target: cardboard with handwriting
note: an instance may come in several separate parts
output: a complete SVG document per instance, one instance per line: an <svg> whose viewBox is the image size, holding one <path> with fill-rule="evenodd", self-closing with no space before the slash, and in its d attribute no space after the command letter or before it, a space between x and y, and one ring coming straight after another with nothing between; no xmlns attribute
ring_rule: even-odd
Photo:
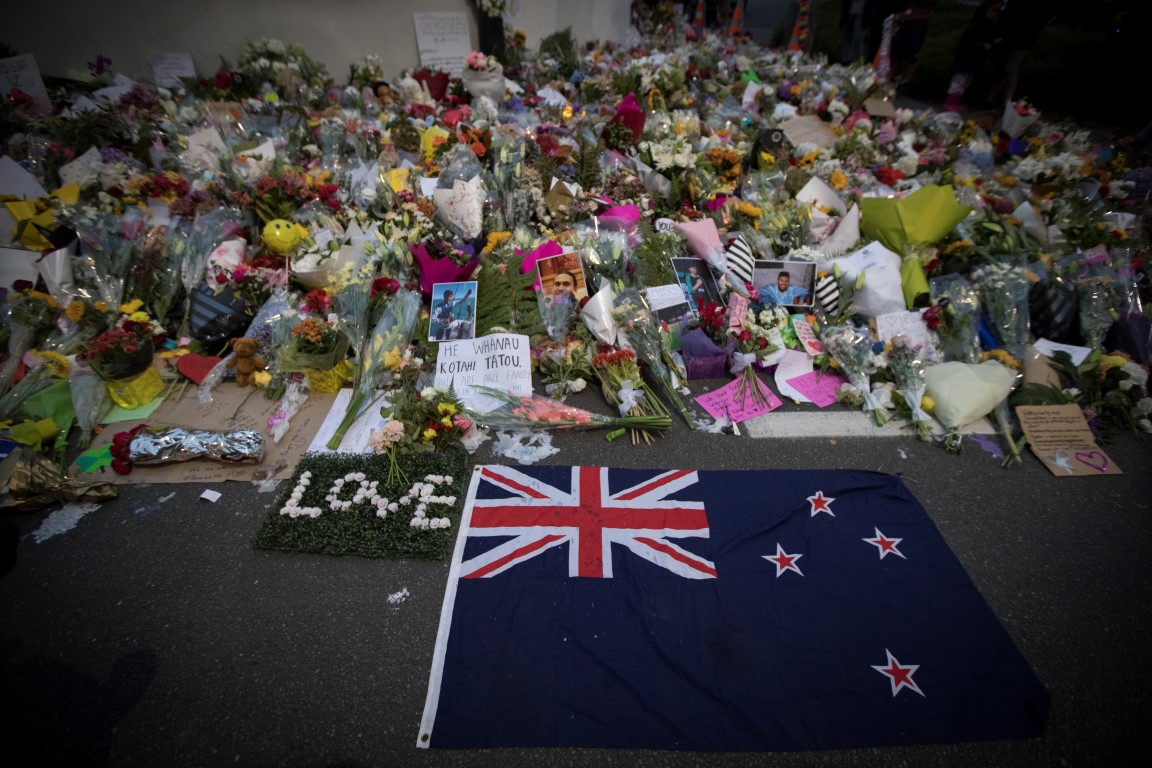
<svg viewBox="0 0 1152 768"><path fill-rule="evenodd" d="M1061 405L1020 406L1015 409L1031 450L1056 477L1078 476L1115 475L1124 474L1111 458L1098 446L1078 404L1065 404Z"/></svg>

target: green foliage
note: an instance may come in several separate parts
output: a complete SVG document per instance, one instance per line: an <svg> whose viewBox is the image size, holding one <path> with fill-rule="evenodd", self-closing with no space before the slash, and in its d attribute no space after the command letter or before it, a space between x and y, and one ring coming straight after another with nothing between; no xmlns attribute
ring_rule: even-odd
<svg viewBox="0 0 1152 768"><path fill-rule="evenodd" d="M481 269L476 274L477 290L476 335L480 336L499 330L533 336L545 333L536 292L532 289L538 275L534 269L525 274L521 274L524 257L513 253L505 264L488 257L481 257Z"/></svg>
<svg viewBox="0 0 1152 768"><path fill-rule="evenodd" d="M634 258L638 271L639 282L649 286L674 284L678 281L670 259L687 256L686 240L677 232L657 233L648 220L641 220L638 231L642 239L634 251Z"/></svg>
<svg viewBox="0 0 1152 768"><path fill-rule="evenodd" d="M642 84L642 76L640 71L636 68L630 68L614 74L612 78L613 92L620 97L626 96L629 93L639 94Z"/></svg>
<svg viewBox="0 0 1152 768"><path fill-rule="evenodd" d="M444 559L449 553L455 540L466 490L468 457L461 449L433 454L399 456L400 467L414 483L429 474L452 476L452 483L437 486L436 494L457 497L453 510L437 515L451 519L452 527L436 530L423 530L411 527L412 506L402 506L382 519L377 516L375 508L366 503L355 504L351 510L331 511L324 499L335 480L353 472L363 472L368 480L379 480L380 494L396 502L409 490L410 482L387 484L389 462L385 455L307 454L301 460L291 481L285 485L253 542L255 548L335 555L354 555L364 557L414 557L428 559ZM301 505L318 507L324 511L317 519L304 516L293 518L280 513L304 471L311 471L310 485L306 489Z"/></svg>
<svg viewBox="0 0 1152 768"><path fill-rule="evenodd" d="M601 183L602 171L600 164L600 158L605 149L603 142L584 131L580 131L577 136L577 145L572 155L572 162L575 168L575 181L586 191L599 187Z"/></svg>
<svg viewBox="0 0 1152 768"><path fill-rule="evenodd" d="M542 40L539 49L540 59L551 59L556 62L558 74L566 81L579 66L575 40L570 27L549 35Z"/></svg>
<svg viewBox="0 0 1152 768"><path fill-rule="evenodd" d="M409 152L419 152L421 144L420 134L410 120L402 116L393 121L391 128L391 135L394 146L399 150Z"/></svg>

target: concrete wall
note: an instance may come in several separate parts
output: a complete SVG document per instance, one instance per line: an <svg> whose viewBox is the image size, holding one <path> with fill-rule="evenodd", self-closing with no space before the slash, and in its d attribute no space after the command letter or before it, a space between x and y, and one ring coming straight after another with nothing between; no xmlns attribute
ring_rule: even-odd
<svg viewBox="0 0 1152 768"><path fill-rule="evenodd" d="M324 63L337 82L344 82L350 64L371 53L382 57L388 74L419 64L412 12L463 12L469 15L474 45L477 39L470 4L464 0L196 0L181 2L166 0L114 0L102 4L86 0L8 3L0 33L0 41L19 52L34 54L42 74L49 76L82 76L87 74L86 64L100 54L113 59L113 70L141 80L152 80L148 60L157 52L191 51L200 76L215 72L222 57L235 62L248 41L269 37L302 45L312 57ZM508 0L510 23L527 33L529 46L535 47L543 36L570 25L578 41L592 38L622 40L628 36L629 0Z"/></svg>

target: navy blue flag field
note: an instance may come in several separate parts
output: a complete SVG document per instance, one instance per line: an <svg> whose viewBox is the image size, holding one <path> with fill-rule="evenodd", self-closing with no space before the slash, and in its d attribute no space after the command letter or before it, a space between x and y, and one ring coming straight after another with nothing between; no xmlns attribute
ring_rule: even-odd
<svg viewBox="0 0 1152 768"><path fill-rule="evenodd" d="M790 751L1030 737L1043 732L1050 698L918 502L896 477L868 472L624 470L598 467L476 467L451 567L418 745L422 747L577 746L722 751Z"/></svg>

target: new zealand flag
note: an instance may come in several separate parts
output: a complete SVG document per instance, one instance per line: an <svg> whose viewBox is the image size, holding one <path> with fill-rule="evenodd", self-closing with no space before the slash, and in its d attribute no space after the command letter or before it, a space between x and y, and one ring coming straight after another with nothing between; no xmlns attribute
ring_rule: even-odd
<svg viewBox="0 0 1152 768"><path fill-rule="evenodd" d="M738 472L653 471L594 468L477 466L451 567L418 746L425 747L506 747L561 746L722 750L805 750L1028 737L1043 732L1049 697L917 501L896 477L864 472L786 471Z"/></svg>

